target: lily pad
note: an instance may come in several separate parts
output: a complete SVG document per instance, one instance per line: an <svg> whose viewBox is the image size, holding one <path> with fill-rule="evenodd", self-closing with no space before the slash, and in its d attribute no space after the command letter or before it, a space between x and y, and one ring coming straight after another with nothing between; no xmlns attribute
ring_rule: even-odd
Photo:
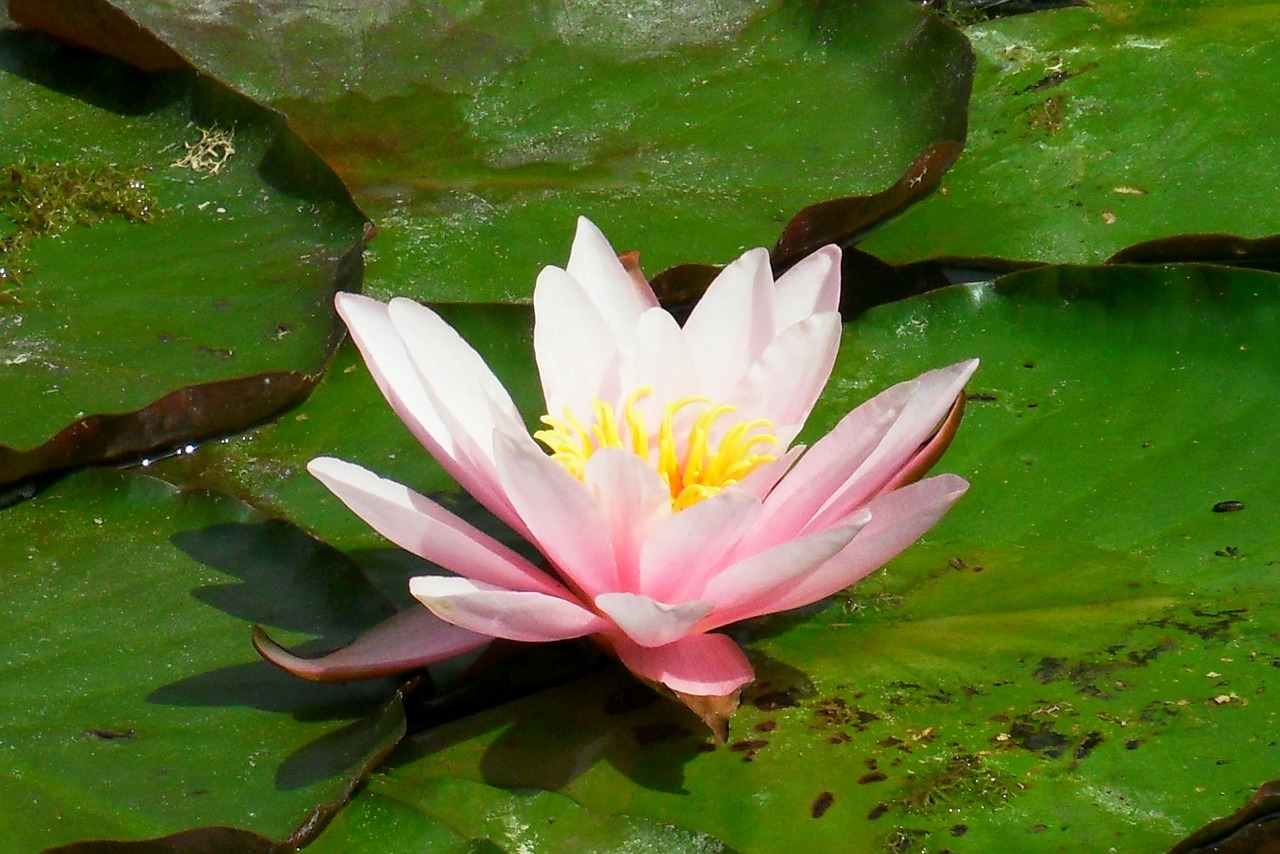
<svg viewBox="0 0 1280 854"><path fill-rule="evenodd" d="M1280 54L1259 47L1280 37L1276 3L1222 1L1191 4L1111 1L976 24L965 30L979 57L966 152L944 182L944 190L868 239L863 248L894 264L937 256L992 256L1057 263L1097 263L1129 245L1177 234L1220 233L1259 237L1280 232L1280 213L1275 204L1275 151L1271 142L1280 126Z"/></svg>
<svg viewBox="0 0 1280 854"><path fill-rule="evenodd" d="M215 9L164 0L70 3L62 16L41 15L40 24L53 27L111 8L124 13L202 70L289 116L291 126L336 169L381 232L370 257L370 290L436 301L527 302L531 278L567 244L577 214L589 214L623 247L644 245L650 273L684 262L733 257L747 245L770 244L793 214L810 204L886 187L931 143L964 140L973 55L960 32L903 0L879 0L853 5L747 0L636 4L513 0L445 6L407 2L310 4L305 11L283 4L247 4ZM39 3L14 2L14 16L25 19ZM474 275L477 252L487 253L484 278Z"/></svg>
<svg viewBox="0 0 1280 854"><path fill-rule="evenodd" d="M626 674L612 670L425 732L401 746L370 788L372 799L413 800L425 789L465 782L506 790L559 792L592 813L650 819L711 836L736 850L766 852L790 849L799 832L814 850L883 851L963 845L984 851L1039 848L1161 850L1212 818L1231 812L1274 772L1276 713L1264 696L1277 660L1270 639L1280 627L1280 608L1273 576L1280 559L1280 476L1270 464L1269 402L1275 395L1280 276L1215 268L1045 268L882 307L848 325L837 371L807 431L812 437L872 391L933 366L977 354L984 359L958 439L942 465L971 479L971 493L929 536L880 573L821 608L743 627L758 673L726 747L716 748L687 712L672 703L636 695ZM495 793L526 833L503 850L546 851L532 803ZM465 838L482 833L483 817L451 827ZM1214 512L1224 500L1244 505L1235 512Z"/></svg>
<svg viewBox="0 0 1280 854"><path fill-rule="evenodd" d="M325 363L340 334L328 307L334 291L359 284L362 218L328 171L296 143L278 117L253 107L220 87L184 74L146 74L32 34L0 31L0 138L7 155L0 228L4 243L0 303L0 389L7 400L24 402L0 414L0 484L89 462L137 456L248 426L301 399Z"/></svg>
<svg viewBox="0 0 1280 854"><path fill-rule="evenodd" d="M269 520L226 496L181 490L143 475L99 470L71 475L37 498L5 510L0 556L5 572L7 628L0 642L0 721L8 771L0 782L7 847L27 851L87 839L146 839L201 825L224 825L282 840L318 805L338 799L368 756L383 750L403 733L404 713L374 715L393 696L394 685L318 686L294 680L257 658L249 643L249 622L262 622L290 640L320 636L320 645L338 646L392 611L354 564L284 523Z"/></svg>

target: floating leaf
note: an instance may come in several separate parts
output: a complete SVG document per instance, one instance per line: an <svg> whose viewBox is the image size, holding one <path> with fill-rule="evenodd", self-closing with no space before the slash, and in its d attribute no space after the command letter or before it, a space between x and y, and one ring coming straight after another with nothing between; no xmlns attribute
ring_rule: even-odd
<svg viewBox="0 0 1280 854"><path fill-rule="evenodd" d="M557 261L578 214L588 214L623 246L643 246L646 268L657 271L681 262L732 258L747 245L768 244L796 211L818 202L876 190L894 181L917 154L935 142L963 142L973 57L962 35L939 19L899 0L874 0L856 5L779 2L604 4L575 1L549 5L513 0L447 8L421 3L366 4L359 9L252 4L215 12L164 0L98 0L68 8L66 29L105 6L120 10L209 74L289 116L291 126L337 170L380 231L370 259L371 290L435 301L528 301L530 282L544 264ZM13 0L14 18L27 21L31 3ZM58 31L65 25L45 14L40 24ZM484 276L476 276L477 251L485 255Z"/></svg>
<svg viewBox="0 0 1280 854"><path fill-rule="evenodd" d="M335 290L359 285L362 218L325 168L299 147L278 118L188 74L149 75L27 33L0 32L0 140L9 156L0 190L0 279L0 393L22 403L0 416L0 484L94 462L142 456L256 423L303 398L340 334L328 306Z"/></svg>

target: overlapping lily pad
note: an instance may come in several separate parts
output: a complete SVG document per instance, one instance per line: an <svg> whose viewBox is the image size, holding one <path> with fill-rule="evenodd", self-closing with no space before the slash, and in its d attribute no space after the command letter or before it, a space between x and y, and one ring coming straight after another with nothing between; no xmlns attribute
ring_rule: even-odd
<svg viewBox="0 0 1280 854"><path fill-rule="evenodd" d="M359 283L361 217L329 173L290 137L278 118L188 74L149 75L30 34L0 31L0 138L7 154L0 233L5 239L0 286L0 387L6 400L23 401L0 414L0 483L103 459L126 458L212 434L241 429L300 399L329 356L339 334L328 307L333 291Z"/></svg>
<svg viewBox="0 0 1280 854"><path fill-rule="evenodd" d="M979 57L966 152L938 194L874 236L866 249L894 263L936 256L993 256L1058 263L1098 263L1130 244L1182 234L1220 233L1259 237L1280 232L1280 213L1275 204L1277 165L1273 141L1280 128L1280 56L1265 47L1280 37L1280 16L1275 3L1217 2L1186 4L1119 0L977 24L965 29Z"/></svg>
<svg viewBox="0 0 1280 854"><path fill-rule="evenodd" d="M345 3L207 8L168 0L114 0L67 9L65 20L105 7L121 10L200 68L289 116L292 125L339 172L380 231L370 262L370 289L439 301L527 301L532 277L563 250L578 214L590 214L622 247L643 246L650 273L679 263L731 258L747 245L770 244L791 215L808 205L889 185L929 143L963 139L973 56L962 35L938 19L899 0L846 5L744 0L672 4L493 2L444 6L397 0L352 7ZM475 258L484 257L485 276L475 276Z"/></svg>

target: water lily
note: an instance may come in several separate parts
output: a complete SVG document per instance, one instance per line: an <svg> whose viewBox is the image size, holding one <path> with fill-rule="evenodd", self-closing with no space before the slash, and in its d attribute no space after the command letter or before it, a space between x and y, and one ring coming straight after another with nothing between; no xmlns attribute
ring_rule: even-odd
<svg viewBox="0 0 1280 854"><path fill-rule="evenodd" d="M966 481L950 473L921 480L948 444L960 419L964 384L978 366L975 360L936 370L891 388L851 412L810 448L792 444L832 371L841 331L838 311L840 250L833 245L815 252L774 281L766 250L751 250L721 271L682 326L662 307L643 276L627 270L598 228L581 218L566 268L546 267L534 291L534 349L547 409L532 435L507 393L476 352L432 310L404 298L385 303L341 293L336 304L384 396L429 452L459 484L546 558L538 566L430 499L354 464L322 456L308 468L353 511L393 543L456 574L413 578L409 590L425 608L407 611L335 653L313 661L293 656L257 632L259 651L276 663L308 679L345 679L410 669L477 647L494 638L539 643L590 636L639 677L672 691L706 716L725 718L754 671L739 645L719 629L735 622L799 607L832 595L877 569L927 531L967 489Z"/></svg>

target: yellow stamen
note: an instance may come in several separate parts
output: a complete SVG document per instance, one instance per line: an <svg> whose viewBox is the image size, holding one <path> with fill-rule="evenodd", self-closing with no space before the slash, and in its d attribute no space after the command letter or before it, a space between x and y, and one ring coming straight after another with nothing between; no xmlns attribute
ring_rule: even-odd
<svg viewBox="0 0 1280 854"><path fill-rule="evenodd" d="M553 458L580 480L584 478L586 463L598 449L608 447L624 448L652 464L670 492L673 510L680 511L742 480L758 467L777 458L764 450L777 444L772 423L764 419L733 423L713 447L711 438L716 422L735 411L731 405L713 404L703 397L688 396L665 406L656 437L652 437L637 401L653 392L647 386L631 393L622 408L621 423L615 406L595 399L591 406L593 420L589 426L581 423L567 406L559 418L544 414L540 421L550 429L536 431L533 437L548 447ZM675 423L679 412L698 403L705 407L678 436Z"/></svg>

